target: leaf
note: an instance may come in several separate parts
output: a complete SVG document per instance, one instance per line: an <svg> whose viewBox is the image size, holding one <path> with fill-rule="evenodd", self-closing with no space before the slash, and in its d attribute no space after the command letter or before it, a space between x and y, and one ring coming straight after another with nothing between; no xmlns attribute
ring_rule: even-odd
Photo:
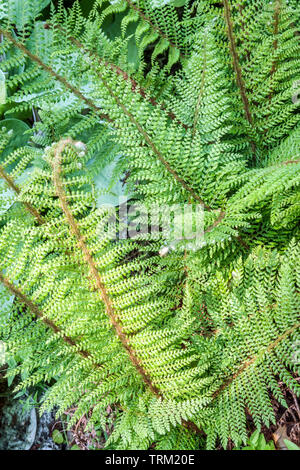
<svg viewBox="0 0 300 470"><path fill-rule="evenodd" d="M0 122L0 127L4 128L8 131L12 131L13 133L7 145L3 151L0 155L0 161L2 161L11 153L17 149L24 146L28 145L29 136L27 132L30 128L26 123L20 120L12 118L4 120ZM13 205L16 200L16 193L11 189L6 184L2 178L0 181L0 215L3 215ZM21 176L15 180L18 185L25 182L28 179L32 172L32 168L25 168Z"/></svg>
<svg viewBox="0 0 300 470"><path fill-rule="evenodd" d="M177 48L173 47L171 47L169 51L168 63L167 64L167 69L171 69L172 66L179 60L180 56L180 52Z"/></svg>
<svg viewBox="0 0 300 470"><path fill-rule="evenodd" d="M30 51L35 54L38 54L41 60L47 62L49 55L49 51L53 42L53 30L45 28L46 21L35 21L34 26L32 33L29 38L27 42L27 46Z"/></svg>
<svg viewBox="0 0 300 470"><path fill-rule="evenodd" d="M97 206L98 208L104 205L108 205L117 206L120 204L120 199L126 198L126 193L125 188L121 181L116 178L115 172L119 157L117 157L114 161L110 163L104 168L100 172L94 179L96 189L99 195L97 199Z"/></svg>
<svg viewBox="0 0 300 470"><path fill-rule="evenodd" d="M0 126L6 128L8 132L10 130L14 131L9 143L3 152L1 156L1 160L13 151L27 144L29 139L29 135L25 132L31 128L24 122L20 120L12 118L9 118L1 121Z"/></svg>
<svg viewBox="0 0 300 470"><path fill-rule="evenodd" d="M11 189L7 188L3 180L1 180L0 185L0 216L4 215L10 208L14 203L16 199L16 195L14 191Z"/></svg>
<svg viewBox="0 0 300 470"><path fill-rule="evenodd" d="M20 0L2 0L4 4L2 11L0 8L0 20L7 19L11 19L16 25L17 29L21 29L33 19L37 17L40 12L48 5L49 5L51 0L33 0L29 3L28 1Z"/></svg>
<svg viewBox="0 0 300 470"><path fill-rule="evenodd" d="M298 446L294 443L286 439L284 439L284 442L288 450L300 450L300 447Z"/></svg>
<svg viewBox="0 0 300 470"><path fill-rule="evenodd" d="M173 0L172 2L175 7L181 7L185 5L186 4L186 0Z"/></svg>
<svg viewBox="0 0 300 470"><path fill-rule="evenodd" d="M6 78L4 73L1 69L0 72L0 105L2 105L6 103Z"/></svg>
<svg viewBox="0 0 300 470"><path fill-rule="evenodd" d="M260 434L259 430L255 430L251 436L250 436L249 440L249 444L256 446L258 444L259 440Z"/></svg>
<svg viewBox="0 0 300 470"><path fill-rule="evenodd" d="M267 445L264 435L261 433L259 436L259 437L257 445L257 450L265 450L265 449Z"/></svg>
<svg viewBox="0 0 300 470"><path fill-rule="evenodd" d="M58 444L62 444L64 442L64 438L61 432L57 430L54 430L52 434L52 438L55 443Z"/></svg>
<svg viewBox="0 0 300 470"><path fill-rule="evenodd" d="M135 42L134 38L131 38L128 43L128 65L130 66L131 70L136 71L138 68L140 61L138 53L138 49Z"/></svg>
<svg viewBox="0 0 300 470"><path fill-rule="evenodd" d="M3 319L4 317L4 315L10 312L11 309L14 301L15 296L14 295L10 295L9 291L6 290L2 284L0 286L0 314Z"/></svg>
<svg viewBox="0 0 300 470"><path fill-rule="evenodd" d="M174 4L179 1L180 2L182 2L182 0L150 0L150 4L152 8L152 9L161 8L166 5L173 4ZM184 2L187 0L183 0Z"/></svg>
<svg viewBox="0 0 300 470"><path fill-rule="evenodd" d="M8 387L10 387L15 377L16 376L9 376L7 379Z"/></svg>
<svg viewBox="0 0 300 470"><path fill-rule="evenodd" d="M152 63L154 62L157 56L161 54L166 50L168 49L169 45L170 45L168 40L164 38L163 38L159 40L159 41L156 45L152 54L151 61L152 59Z"/></svg>

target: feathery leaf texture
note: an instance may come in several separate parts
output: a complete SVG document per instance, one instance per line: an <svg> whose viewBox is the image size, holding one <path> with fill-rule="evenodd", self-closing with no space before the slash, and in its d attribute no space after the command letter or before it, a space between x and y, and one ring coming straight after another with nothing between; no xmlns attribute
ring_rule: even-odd
<svg viewBox="0 0 300 470"><path fill-rule="evenodd" d="M106 444L109 449L148 449L154 442L157 449L194 449L205 441L208 449L220 442L225 449L229 438L238 445L247 441L246 417L249 413L257 427L274 422L271 396L285 405L278 379L299 394L297 349L300 339L300 255L299 232L300 137L299 8L296 1L238 0L183 2L144 0L95 1L88 18L82 16L78 2L67 12L60 6L45 23L38 18L46 3L25 1L22 18L17 11L0 7L0 67L5 76L7 116L33 113L35 124L26 133L26 143L20 143L4 118L0 133L0 276L1 288L0 338L5 342L7 358L17 358L16 366L8 370L8 375L23 374L18 390L51 381L40 410L57 406L60 414L75 403L77 408L70 425L92 409L91 421L105 426L107 405L116 404L117 414L114 429ZM129 228L112 206L98 206L95 179L107 165L118 160L111 184L125 175L128 194L147 209L201 206L203 229L200 249L195 238L185 239L174 250L172 232L159 231L155 237L139 233L133 239L115 236L117 221L126 232ZM105 22L113 15L118 18L120 33L114 37L105 33ZM136 68L127 59L132 47L139 52ZM168 247L166 257L160 254L161 246Z"/></svg>

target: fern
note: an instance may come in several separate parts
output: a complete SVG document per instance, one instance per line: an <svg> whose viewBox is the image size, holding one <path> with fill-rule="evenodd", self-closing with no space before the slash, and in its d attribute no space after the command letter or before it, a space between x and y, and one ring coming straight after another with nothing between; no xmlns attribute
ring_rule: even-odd
<svg viewBox="0 0 300 470"><path fill-rule="evenodd" d="M75 403L77 408L70 425L91 409L91 422L105 427L107 406L113 404L118 409L114 430L107 443L109 449L146 449L155 443L157 449L190 449L205 445L214 449L218 438L225 449L229 438L238 446L247 442L247 414L251 415L257 429L276 420L271 400L272 395L285 406L278 378L297 394L300 388L294 375L300 372L293 353L299 338L299 101L292 98L299 75L299 9L296 2L266 1L183 2L123 1L113 2L95 1L88 18L83 17L78 2L66 12L61 3L56 13L52 7L47 23L37 17L46 2L42 2L18 24L14 11L1 16L1 69L5 75L6 116L34 117L35 123L26 133L29 143L19 145L3 120L0 151L1 202L0 245L0 280L4 287L1 315L1 338L5 341L7 358L18 358L15 368L8 369L8 376L23 375L18 391L45 381L52 384L44 397L41 410L58 406L58 415ZM138 201L151 215L140 215L139 222L145 226L158 224L158 230L148 234L137 232L131 240L121 235L130 230L133 213L122 219L121 208L102 206L97 183L99 176L110 164L116 164L107 192L124 175L132 206ZM197 207L203 228L200 244L196 236L176 240L176 213L171 220L171 230L164 231L155 213ZM113 13L120 19L120 35L107 37L105 23ZM132 67L127 59L132 39L140 57L138 67ZM129 24L134 30L133 37L128 34Z"/></svg>

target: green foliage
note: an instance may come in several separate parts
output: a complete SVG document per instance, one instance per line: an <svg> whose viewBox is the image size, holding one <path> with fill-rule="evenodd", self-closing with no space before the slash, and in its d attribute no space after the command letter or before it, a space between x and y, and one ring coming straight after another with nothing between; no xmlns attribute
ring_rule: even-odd
<svg viewBox="0 0 300 470"><path fill-rule="evenodd" d="M298 446L294 443L286 439L284 439L284 442L288 450L300 450L299 446Z"/></svg>
<svg viewBox="0 0 300 470"><path fill-rule="evenodd" d="M55 443L58 444L62 444L64 442L64 438L61 432L57 430L54 430L52 434L52 438Z"/></svg>
<svg viewBox="0 0 300 470"><path fill-rule="evenodd" d="M275 446L273 441L271 441L267 443L263 434L256 430L250 437L247 442L247 446L246 446L239 448L238 447L233 449L234 450L275 450Z"/></svg>
<svg viewBox="0 0 300 470"><path fill-rule="evenodd" d="M25 26L30 24L50 2L50 0L10 0L1 0L0 11L0 21L6 20L15 25L18 29L22 30Z"/></svg>
<svg viewBox="0 0 300 470"><path fill-rule="evenodd" d="M5 97L0 144L1 207L0 216L0 279L6 290L1 296L13 298L13 303L2 303L0 330L10 365L8 377L22 376L18 391L45 381L51 384L44 396L41 410L57 406L59 415L75 404L77 408L69 426L86 413L91 413L91 425L106 427L108 405L117 406L114 430L106 443L109 449L146 449L155 443L156 449L191 449L203 447L205 432L207 448L214 448L218 441L225 449L229 438L239 446L248 442L246 422L249 413L258 429L249 446L269 446L259 438L260 427L275 422L271 396L286 406L278 379L299 394L297 349L300 339L299 151L300 129L296 84L299 79L299 8L295 2L273 0L206 2L96 1L88 14L82 15L78 1L66 12L61 3L46 22L38 21L43 2L23 21L13 13L1 16L0 68L5 76ZM166 212L175 205L202 206L203 230L200 245L196 239L174 241L174 231L158 231L155 236L140 233L133 239L113 238L115 209L102 204L106 201L117 205L116 196L126 194L149 210L158 207ZM127 231L129 222L123 217L121 229ZM137 52L139 60L127 60ZM109 35L109 23L115 26Z"/></svg>
<svg viewBox="0 0 300 470"><path fill-rule="evenodd" d="M234 450L276 450L275 446L273 441L266 442L266 440L263 434L258 431L260 430L255 430L252 435L251 435L247 441L247 445L245 446L238 446L233 449ZM287 450L300 450L300 449L296 444L292 442L287 439L283 440Z"/></svg>

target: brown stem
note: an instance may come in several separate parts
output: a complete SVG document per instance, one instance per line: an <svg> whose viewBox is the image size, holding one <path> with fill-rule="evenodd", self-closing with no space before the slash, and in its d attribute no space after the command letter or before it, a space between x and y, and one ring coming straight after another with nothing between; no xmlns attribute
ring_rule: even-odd
<svg viewBox="0 0 300 470"><path fill-rule="evenodd" d="M204 235L210 232L220 224L223 220L226 214L226 211L221 211L217 219L204 231ZM247 251L251 250L250 249L249 245L243 240L241 236L237 235L236 238L239 242L246 250ZM195 238L196 237L192 237L191 239Z"/></svg>
<svg viewBox="0 0 300 470"><path fill-rule="evenodd" d="M34 315L42 320L44 324L45 324L57 334L68 344L73 347L77 347L77 343L70 337L64 334L61 328L60 328L53 322L45 317L44 313L39 309L37 305L30 300L21 290L11 283L9 279L0 273L0 281L11 293L17 297L20 302L26 305L26 306ZM80 355L85 358L92 358L92 355L88 352L82 349L75 351ZM93 364L100 368L102 366L99 364Z"/></svg>
<svg viewBox="0 0 300 470"><path fill-rule="evenodd" d="M198 201L206 210L211 211L212 209L207 205L204 202L195 192L176 172L164 158L150 138L146 131L142 127L134 117L121 102L117 96L113 92L105 80L101 77L99 77L110 94L115 100L118 105L129 118L131 122L135 125L140 133L144 138L147 143L161 162L173 177L178 182L192 195L194 199ZM4 30L3 31L4 36L9 40L26 55L32 60L41 66L45 70L55 78L62 83L79 98L81 99L96 112L102 118L104 118L111 122L113 122L108 115L98 113L102 110L94 105L92 101L84 96L80 91L68 82L65 78L58 74L47 65L41 61L39 57L33 54L22 44L15 40L11 34ZM0 34L2 31L0 28Z"/></svg>
<svg viewBox="0 0 300 470"><path fill-rule="evenodd" d="M146 90L139 86L139 85L128 73L123 70L118 66L110 62L106 61L100 57L94 52L88 49L77 39L72 36L69 36L69 40L78 48L82 50L86 54L88 54L91 58L95 58L99 63L103 63L107 67L108 67L118 75L122 76L125 80L131 82L131 90L138 93L145 99L150 102L154 107L159 106L163 110L165 110L169 118L173 120L180 125L185 129L189 129L189 126L180 121L172 111L166 110L167 107L165 103L159 103L152 97L147 94ZM62 27L58 28L64 31Z"/></svg>
<svg viewBox="0 0 300 470"><path fill-rule="evenodd" d="M46 326L53 330L54 333L59 335L69 346L76 347L77 343L70 337L64 334L61 328L60 328L52 321L46 318L43 312L39 309L37 305L30 300L21 290L11 283L9 279L0 273L0 281L13 295L17 297L19 301L27 307L37 318L41 319ZM204 435L203 431L200 430L193 422L189 421L182 420L182 425L188 429L201 435ZM93 356L88 351L81 349L76 349L76 353L80 355L86 359L93 359ZM155 395L160 398L159 391L154 387L150 387L149 382L147 384ZM102 368L101 364L93 362L93 367ZM138 370L140 373L142 372Z"/></svg>
<svg viewBox="0 0 300 470"><path fill-rule="evenodd" d="M279 21L281 6L281 0L276 0L275 2L274 19L274 23L273 34L275 38L273 44L274 53L278 48L278 39L279 25ZM270 73L271 77L271 81L272 83L272 78L276 71L277 61L278 60L273 60L271 72ZM271 102L273 93L273 92L272 88L270 91L269 98L269 102Z"/></svg>
<svg viewBox="0 0 300 470"><path fill-rule="evenodd" d="M251 125L253 125L253 120L252 115L250 109L249 101L247 96L245 84L243 78L236 45L235 40L231 15L231 10L229 0L223 0L224 8L224 13L230 50L232 56L237 85L239 89L243 105L246 118ZM254 141L250 141L251 146L253 154L253 159L255 158L256 148Z"/></svg>
<svg viewBox="0 0 300 470"><path fill-rule="evenodd" d="M105 306L107 314L111 323L115 330L118 337L124 348L127 352L133 365L141 376L144 382L153 394L158 398L162 399L164 398L158 388L152 382L151 378L144 369L132 348L129 344L122 327L118 322L117 315L108 295L107 291L98 271L91 254L80 231L79 227L70 210L61 180L61 156L65 147L73 144L72 139L65 139L58 144L54 152L53 169L53 177L55 189L60 201L61 207L68 223L71 231L77 240L78 245L83 252L83 256L90 270L91 277L95 280L96 286L102 300ZM198 428L194 422L182 420L182 425L188 429L201 435L204 435L203 431Z"/></svg>
<svg viewBox="0 0 300 470"><path fill-rule="evenodd" d="M8 185L16 194L20 194L20 189L15 183L13 179L6 173L1 165L0 166L0 177L4 179ZM30 203L22 201L22 202L28 211L29 212L35 217L39 225L43 224L44 220L37 210L33 207Z"/></svg>
<svg viewBox="0 0 300 470"><path fill-rule="evenodd" d="M135 118L114 93L106 81L106 80L100 77L101 81L107 89L109 93L114 99L118 105L123 111L138 130L141 135L157 157L176 181L182 185L192 196L195 200L202 204L204 208L208 211L212 211L212 208L205 203L192 188L186 183L184 179L179 176L178 174L170 165L165 159L152 140L148 134L139 123Z"/></svg>
<svg viewBox="0 0 300 470"><path fill-rule="evenodd" d="M245 361L240 367L236 373L235 373L230 377L220 386L218 390L215 391L213 395L213 399L215 399L226 387L232 383L234 379L238 376L248 367L256 361L258 356L254 356L254 357ZM300 323L299 322L290 328L284 333L281 335L266 348L264 352L268 353L274 349L279 343L285 339L300 327Z"/></svg>
<svg viewBox="0 0 300 470"><path fill-rule="evenodd" d="M91 253L81 233L78 225L69 208L61 179L61 158L63 150L68 146L73 144L72 139L64 139L58 143L54 151L53 170L53 179L56 192L60 202L61 208L65 216L71 231L77 240L78 246L82 251L84 259L89 267L90 273L96 284L97 289L104 304L111 323L114 328L119 339L129 356L132 363L141 376L144 382L157 397L161 397L160 392L156 386L152 384L151 378L143 368L139 360L130 345L121 325L118 322L117 315L109 297L107 291L98 271Z"/></svg>
<svg viewBox="0 0 300 470"><path fill-rule="evenodd" d="M273 33L275 38L273 45L274 46L274 50L277 50L278 48L278 40L277 36L279 31L279 22L281 6L281 0L276 0L275 6L274 17L274 29ZM271 74L274 74L276 69L276 61L274 61L272 69Z"/></svg>
<svg viewBox="0 0 300 470"><path fill-rule="evenodd" d="M281 0L276 0L275 6L274 17L274 32L275 39L273 44L274 46L274 50L278 49L278 40L277 36L279 31L279 21L281 6ZM275 73L275 69L276 63L273 65L272 72L273 73Z"/></svg>
<svg viewBox="0 0 300 470"><path fill-rule="evenodd" d="M177 173L164 158L150 138L146 131L142 127L134 117L121 102L117 96L113 92L109 86L103 78L99 77L110 94L115 100L119 106L137 128L144 138L147 143L161 162L176 181L180 183L192 196L196 200L208 211L212 211L212 208L206 204L204 202L186 182ZM63 84L69 89L74 92L74 94L84 101L99 114L100 108L97 107L78 90L66 81L64 77L62 77L41 61L38 57L34 55L22 44L16 41L11 34L3 30L3 33L8 39L12 41L15 46L24 52L30 58L37 63ZM205 231L208 232L210 231L222 221L225 215L225 212L221 212L220 217ZM29 210L33 213L35 210L36 214L35 217L40 217L35 209L29 203L24 203ZM107 119L111 122L113 121L106 115L100 114L101 117ZM0 34L2 31L0 28ZM31 209L29 209L30 205Z"/></svg>
<svg viewBox="0 0 300 470"><path fill-rule="evenodd" d="M226 212L225 211L221 211L218 218L205 230L205 234L210 232L221 223L224 218L226 214Z"/></svg>
<svg viewBox="0 0 300 470"><path fill-rule="evenodd" d="M195 423L190 421L182 420L182 422L181 422L184 427L190 431L191 431L199 435L200 436L205 437L206 435L204 431L198 428L198 427Z"/></svg>
<svg viewBox="0 0 300 470"><path fill-rule="evenodd" d="M292 164L299 164L300 162L300 160L292 160L283 162L281 163L285 165Z"/></svg>
<svg viewBox="0 0 300 470"><path fill-rule="evenodd" d="M36 63L62 84L76 96L83 101L102 118L112 122L108 115L101 113L101 108L97 107L90 99L85 96L75 87L64 78L64 77L57 73L50 67L46 64L37 56L32 53L21 43L16 40L8 31L0 29L0 33L2 34L20 50L34 62Z"/></svg>
<svg viewBox="0 0 300 470"><path fill-rule="evenodd" d="M178 50L180 49L174 44L170 41L170 40L161 29L152 22L151 19L144 14L137 5L136 5L130 0L125 0L129 6L131 8L136 11L143 20L150 24L151 28L157 32L161 37L169 42L170 46ZM185 57L179 50L181 58L185 59Z"/></svg>

